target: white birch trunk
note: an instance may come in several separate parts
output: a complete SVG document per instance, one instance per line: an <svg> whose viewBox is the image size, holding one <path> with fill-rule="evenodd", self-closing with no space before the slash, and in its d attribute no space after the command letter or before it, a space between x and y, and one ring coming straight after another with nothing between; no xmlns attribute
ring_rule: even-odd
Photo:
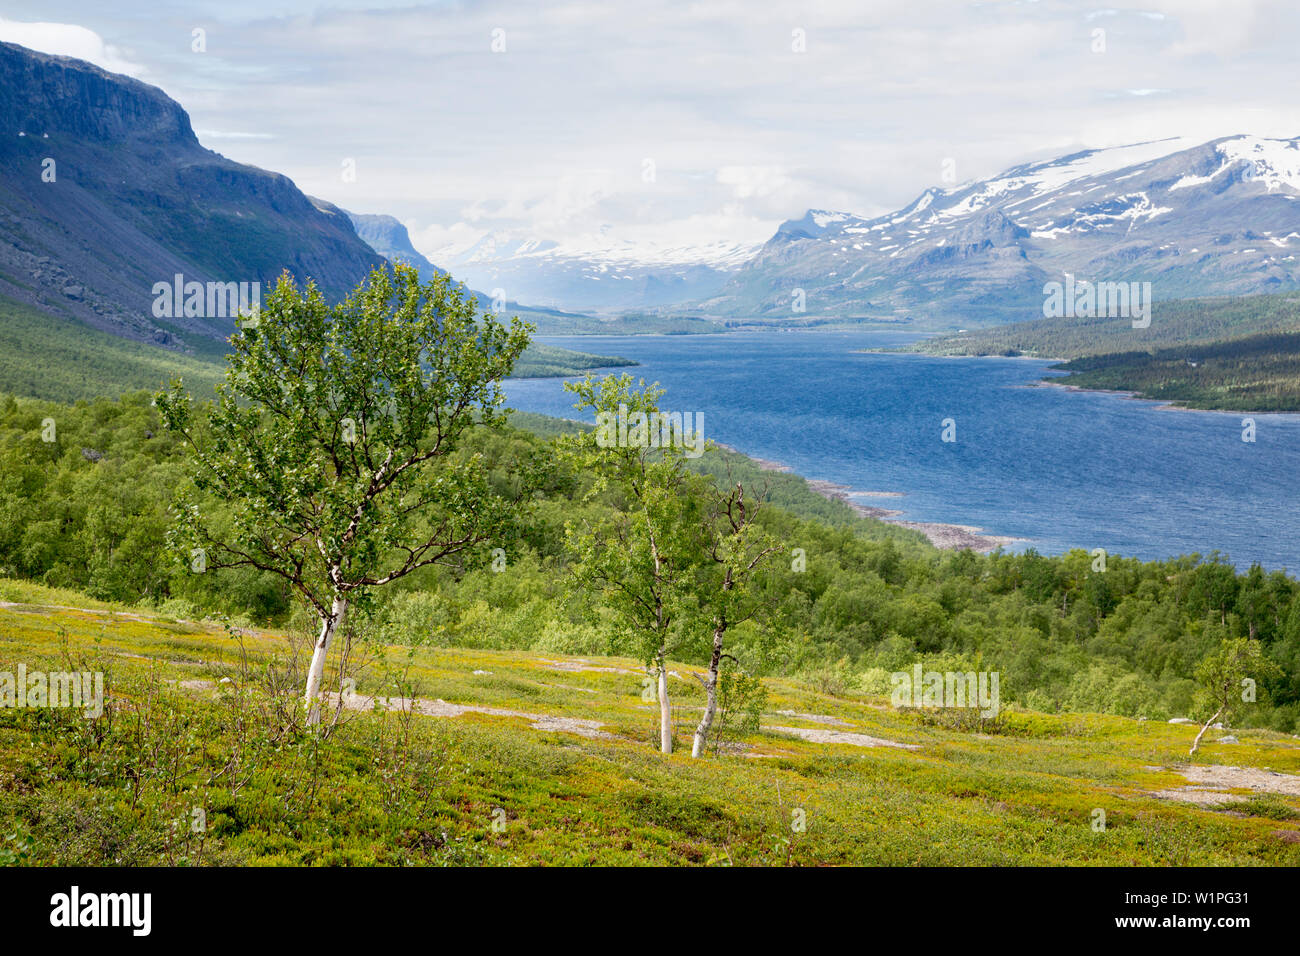
<svg viewBox="0 0 1300 956"><path fill-rule="evenodd" d="M307 712L307 725L313 727L319 725L321 688L327 655L334 635L341 627L346 610L346 600L340 595L336 595L333 600L329 616L323 619L319 636L315 645L308 674L304 699L304 706Z"/></svg>
<svg viewBox="0 0 1300 956"><path fill-rule="evenodd" d="M717 710L717 690L725 629L726 625L722 622L715 630L713 638L713 647L707 678L704 684L706 691L706 705L700 722L695 733L692 749L692 757L697 759L701 756Z"/></svg>
<svg viewBox="0 0 1300 956"><path fill-rule="evenodd" d="M1202 738L1211 725L1217 721L1224 708L1220 707L1210 719L1205 724L1197 735L1189 752L1189 757L1194 756L1197 751Z"/></svg>
<svg viewBox="0 0 1300 956"><path fill-rule="evenodd" d="M692 757L697 759L701 756L716 713L717 703L716 691L717 685L717 674L712 672L706 686L707 700L705 710L694 736L692 751Z"/></svg>
<svg viewBox="0 0 1300 956"><path fill-rule="evenodd" d="M668 678L665 660L661 657L659 662L658 675L658 697L660 708L661 753L672 754L672 734L671 711L668 689Z"/></svg>

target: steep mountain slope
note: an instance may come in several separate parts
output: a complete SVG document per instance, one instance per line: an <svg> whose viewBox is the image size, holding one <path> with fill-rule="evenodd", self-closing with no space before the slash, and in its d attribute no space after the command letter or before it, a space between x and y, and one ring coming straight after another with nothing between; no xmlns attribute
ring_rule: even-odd
<svg viewBox="0 0 1300 956"><path fill-rule="evenodd" d="M410 241L408 231L401 221L391 215L377 214L361 214L345 212L360 239L391 262L398 262L414 266L426 280L435 275L446 274L446 270L437 267L414 248ZM481 301L487 301L485 296L475 293Z"/></svg>
<svg viewBox="0 0 1300 956"><path fill-rule="evenodd" d="M931 188L899 212L871 219L818 210L784 224L718 295L700 304L711 314L789 319L835 316L945 326L1028 319L1042 314L1044 282L1063 281L1067 273L1088 281L1151 282L1154 299L1283 291L1300 287L1300 140L1271 140L1237 135L1188 148L1183 141L1163 141L1076 153L1053 161L1019 165L996 177L948 189ZM803 289L806 314L793 310L796 289Z"/></svg>
<svg viewBox="0 0 1300 956"><path fill-rule="evenodd" d="M381 257L357 237L348 218L327 204L316 204L283 175L236 163L199 145L184 109L158 89L78 60L38 53L13 44L0 43L0 246L0 294L114 334L176 348L229 335L234 320L226 315L153 316L154 285L182 274L185 281L272 283L285 268L300 278L311 276L330 297L342 296Z"/></svg>

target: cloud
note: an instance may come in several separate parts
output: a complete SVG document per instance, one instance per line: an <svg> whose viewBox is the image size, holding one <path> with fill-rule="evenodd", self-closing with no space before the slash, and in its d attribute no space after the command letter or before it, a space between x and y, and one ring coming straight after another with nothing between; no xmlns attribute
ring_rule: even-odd
<svg viewBox="0 0 1300 956"><path fill-rule="evenodd" d="M766 196L780 191L791 183L791 179L781 166L725 166L717 170L717 181L732 188L736 197L742 199L758 196Z"/></svg>
<svg viewBox="0 0 1300 956"><path fill-rule="evenodd" d="M138 77L147 73L145 67L128 59L119 49L106 43L100 35L85 27L74 24L46 22L20 22L0 18L0 40L15 43L40 52L85 60L112 72Z"/></svg>

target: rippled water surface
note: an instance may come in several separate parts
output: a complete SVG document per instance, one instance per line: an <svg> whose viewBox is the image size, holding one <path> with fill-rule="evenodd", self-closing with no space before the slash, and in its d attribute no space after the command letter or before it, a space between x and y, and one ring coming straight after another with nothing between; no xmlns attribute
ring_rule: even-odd
<svg viewBox="0 0 1300 956"><path fill-rule="evenodd" d="M903 492L902 498L862 498L863 503L900 510L906 519L978 526L988 533L1025 539L1018 546L1056 554L1073 546L1151 558L1218 549L1242 566L1258 561L1267 568L1300 567L1295 555L1300 533L1300 415L1256 415L1256 442L1243 443L1241 414L1177 411L1115 395L1028 386L1042 377L1049 363L1020 359L953 359L857 351L907 342L912 336L886 332L772 333L687 336L601 337L539 337L542 342L590 352L621 355L643 363L631 372L667 387L664 407L703 413L705 436L761 458L780 461L806 477L832 480L858 491ZM507 382L508 404L522 410L579 418L558 378ZM945 418L956 421L956 443L940 441Z"/></svg>

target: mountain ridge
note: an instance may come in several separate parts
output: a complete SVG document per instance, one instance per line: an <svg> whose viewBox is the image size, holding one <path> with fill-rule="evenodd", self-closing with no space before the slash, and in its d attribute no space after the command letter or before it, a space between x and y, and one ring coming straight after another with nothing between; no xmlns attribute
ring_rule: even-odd
<svg viewBox="0 0 1300 956"><path fill-rule="evenodd" d="M1043 283L1071 274L1096 280L1152 280L1156 298L1251 294L1300 288L1300 275L1291 240L1300 240L1300 139L1270 139L1238 134L1187 147L1187 139L1149 141L1126 146L1078 151L1055 159L1019 164L995 176L946 188L930 187L899 211L871 218L818 208L781 224L761 250L734 275L718 295L692 304L706 315L789 320L816 316L940 325L961 321L983 325L1030 318L1043 304ZM802 288L806 314L794 312L792 298Z"/></svg>

